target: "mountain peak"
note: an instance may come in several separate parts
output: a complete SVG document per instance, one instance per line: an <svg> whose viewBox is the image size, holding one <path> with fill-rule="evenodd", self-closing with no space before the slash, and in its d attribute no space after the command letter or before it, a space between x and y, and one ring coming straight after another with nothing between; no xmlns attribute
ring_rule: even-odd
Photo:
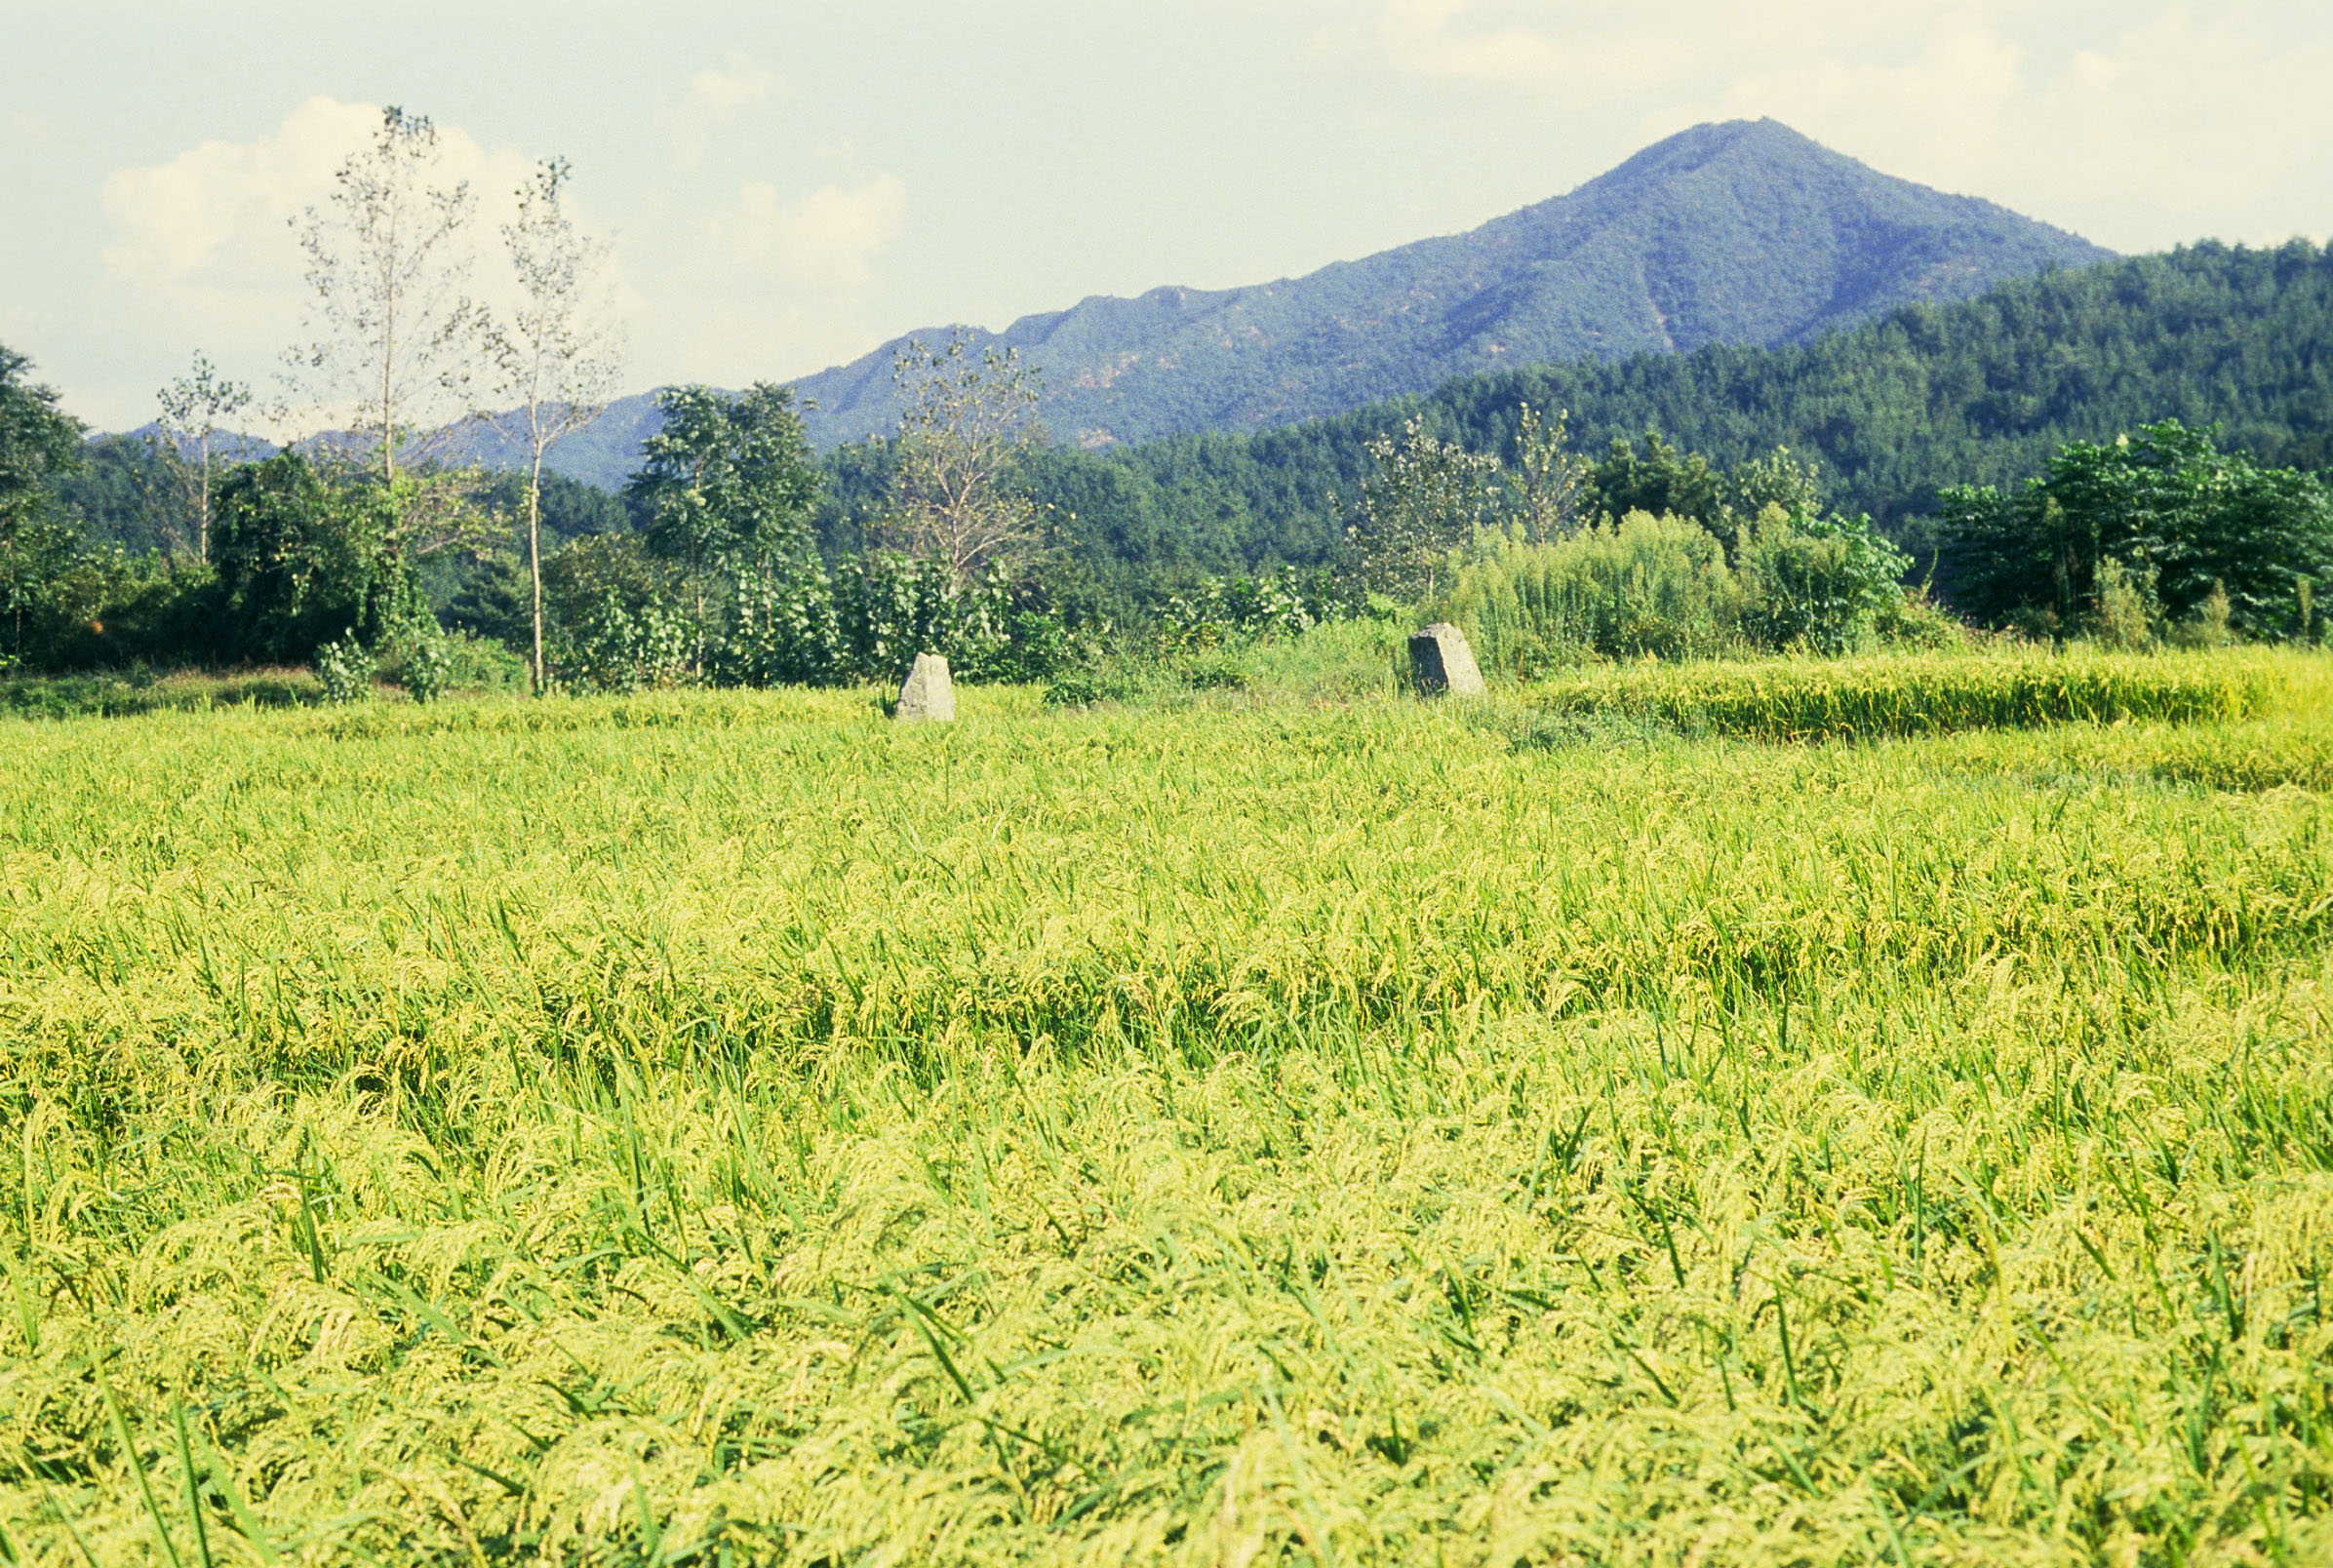
<svg viewBox="0 0 2333 1568"><path fill-rule="evenodd" d="M1716 341L1759 345L1799 342L1910 303L1949 302L2015 277L2110 258L2096 245L1973 197L1953 196L1871 169L1770 118L1698 124L1661 139L1572 190L1462 232L1413 243L1296 278L1232 290L1159 287L1133 298L1092 296L1065 310L1034 314L977 341L1017 349L1047 386L1043 415L1056 439L1091 447L1195 431L1242 431L1320 417L1393 395L1429 391L1454 375L1586 356L1687 351ZM945 330L908 334L852 363L792 382L817 409L808 418L813 440L822 447L889 430L896 424L896 390L889 370L896 342L911 334L935 342ZM594 471L629 460L585 455L600 443L578 444L574 460Z"/></svg>

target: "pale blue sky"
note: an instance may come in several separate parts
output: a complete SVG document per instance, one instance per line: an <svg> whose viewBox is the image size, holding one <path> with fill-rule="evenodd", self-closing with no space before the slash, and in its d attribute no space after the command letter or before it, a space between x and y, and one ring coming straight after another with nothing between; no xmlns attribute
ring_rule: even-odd
<svg viewBox="0 0 2333 1568"><path fill-rule="evenodd" d="M2333 227L2333 8L2314 1L2183 7L2151 0L1573 4L1563 0L1116 0L694 4L143 4L0 0L0 340L30 353L75 413L107 428L150 418L153 390L201 347L232 373L262 383L298 329L302 290L285 217L322 195L333 166L385 102L434 117L483 192L507 190L532 158L564 153L590 219L612 235L631 341L627 385L791 377L856 355L897 332L958 320L993 327L1094 294L1257 282L1472 224L1577 185L1649 140L1703 120L1767 114L1886 172L1996 200L2127 252L2208 236L2261 243Z"/></svg>

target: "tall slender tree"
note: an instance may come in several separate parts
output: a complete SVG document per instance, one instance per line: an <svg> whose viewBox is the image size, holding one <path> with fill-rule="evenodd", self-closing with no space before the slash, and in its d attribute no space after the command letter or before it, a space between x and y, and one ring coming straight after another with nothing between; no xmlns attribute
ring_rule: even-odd
<svg viewBox="0 0 2333 1568"><path fill-rule="evenodd" d="M444 179L441 137L430 120L390 105L372 143L343 160L328 201L293 220L308 263L311 340L288 355L294 388L324 418L346 420L385 484L395 484L400 458L422 456L431 432L443 431L468 412L467 386L477 342L475 311L466 292L468 256L462 238L476 209L467 181Z"/></svg>
<svg viewBox="0 0 2333 1568"><path fill-rule="evenodd" d="M209 562L214 496L214 440L224 420L233 418L252 404L250 386L220 376L206 356L197 350L188 374L178 376L156 393L161 412L159 449L181 484L188 511L195 524L195 553L198 561Z"/></svg>
<svg viewBox="0 0 2333 1568"><path fill-rule="evenodd" d="M587 426L604 412L620 375L621 342L604 289L606 247L576 230L565 198L571 170L565 159L543 161L517 193L518 216L501 230L521 300L512 312L488 327L494 399L503 407L491 417L504 433L522 445L529 460L525 509L532 600L532 658L534 686L538 695L545 686L543 597L540 547L542 472L546 454L558 442Z"/></svg>

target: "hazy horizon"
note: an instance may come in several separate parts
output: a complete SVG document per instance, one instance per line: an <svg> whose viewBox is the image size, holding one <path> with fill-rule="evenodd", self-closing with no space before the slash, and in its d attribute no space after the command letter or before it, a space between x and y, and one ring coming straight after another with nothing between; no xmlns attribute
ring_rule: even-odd
<svg viewBox="0 0 2333 1568"><path fill-rule="evenodd" d="M1704 121L1769 116L1884 173L1990 200L2125 253L2209 238L2258 244L2322 234L2333 204L2332 110L2316 88L2333 64L2333 19L2294 3L2233 7L2202 18L2179 6L1970 4L1879 15L1828 0L1755 10L1678 3L1616 17L1581 5L1418 0L1083 7L1064 4L704 6L683 19L606 5L413 6L380 37L377 12L284 5L71 7L40 0L12 7L12 53L0 68L0 166L13 220L0 228L0 335L94 427L128 428L152 417L152 393L201 348L230 374L264 384L297 330L304 292L289 225L389 102L432 117L482 198L499 198L537 157L568 156L585 220L611 236L631 345L626 386L793 378L850 360L900 333L953 321L993 328L1091 295L1261 283L1475 224L1579 185L1659 137Z"/></svg>

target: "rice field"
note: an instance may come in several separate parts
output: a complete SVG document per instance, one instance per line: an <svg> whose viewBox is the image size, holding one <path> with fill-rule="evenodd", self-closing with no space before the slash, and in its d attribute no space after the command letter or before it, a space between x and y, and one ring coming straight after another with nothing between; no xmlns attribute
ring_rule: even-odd
<svg viewBox="0 0 2333 1568"><path fill-rule="evenodd" d="M1474 705L1235 693L1176 712L1047 710L1033 691L965 691L955 726L889 726L872 692L189 712L0 725L0 1555L12 1563L1142 1564L2312 1564L2333 1558L2333 720L2315 656L2244 654L2109 661L2062 677L2068 717L1981 660L1902 660L1895 689L2029 691L1930 725L1818 717L1918 709L1918 697L1811 698L1818 665L1610 672L1570 688L1667 692L1667 709L1527 690ZM1877 664L1830 668L1839 690L1887 691Z"/></svg>

